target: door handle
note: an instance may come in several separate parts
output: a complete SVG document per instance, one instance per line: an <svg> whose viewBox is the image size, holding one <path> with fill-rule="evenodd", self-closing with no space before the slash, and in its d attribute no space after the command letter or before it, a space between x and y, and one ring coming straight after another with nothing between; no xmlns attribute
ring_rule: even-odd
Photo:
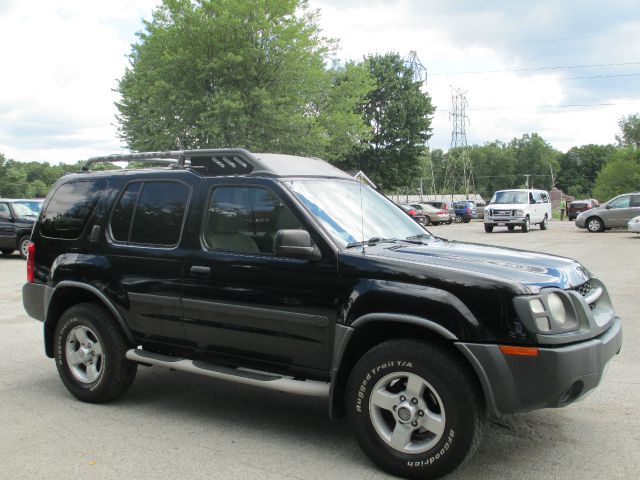
<svg viewBox="0 0 640 480"><path fill-rule="evenodd" d="M201 275L199 276L205 275L209 275L211 271L210 267L204 266L197 266L193 265L195 266L191 266L190 271L192 275Z"/></svg>

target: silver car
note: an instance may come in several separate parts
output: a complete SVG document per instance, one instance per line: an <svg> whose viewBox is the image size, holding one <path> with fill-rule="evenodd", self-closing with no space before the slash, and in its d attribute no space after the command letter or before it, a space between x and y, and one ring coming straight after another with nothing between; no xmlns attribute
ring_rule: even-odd
<svg viewBox="0 0 640 480"><path fill-rule="evenodd" d="M628 230L631 232L640 234L640 216L638 216L628 221Z"/></svg>
<svg viewBox="0 0 640 480"><path fill-rule="evenodd" d="M592 232L601 232L607 229L627 227L629 221L640 214L640 192L621 194L600 206L583 212L578 215L575 221L575 225L580 228L585 228Z"/></svg>

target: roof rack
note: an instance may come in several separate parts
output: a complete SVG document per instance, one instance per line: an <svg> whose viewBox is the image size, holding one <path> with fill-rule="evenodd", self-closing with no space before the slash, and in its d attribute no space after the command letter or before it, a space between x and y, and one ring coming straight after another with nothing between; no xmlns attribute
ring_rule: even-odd
<svg viewBox="0 0 640 480"><path fill-rule="evenodd" d="M255 167L262 166L260 161L256 157L246 150L238 148L236 149L210 149L178 151L145 152L93 157L87 160L81 168L81 172L89 172L92 164L119 162L147 162L173 166L177 168L191 168L201 172L206 175L215 175L239 173L251 173Z"/></svg>
<svg viewBox="0 0 640 480"><path fill-rule="evenodd" d="M145 162L169 165L175 169L189 169L203 176L248 175L255 176L273 176L277 177L306 176L353 179L352 177L326 162L318 158L268 153L253 153L241 148L227 148L223 149L210 149L130 153L89 158L81 168L81 172L89 172L91 165L98 163L121 162Z"/></svg>

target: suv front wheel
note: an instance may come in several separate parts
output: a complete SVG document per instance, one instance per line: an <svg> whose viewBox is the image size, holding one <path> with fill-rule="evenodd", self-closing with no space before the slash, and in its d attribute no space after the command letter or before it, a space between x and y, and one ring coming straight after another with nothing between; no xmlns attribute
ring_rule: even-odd
<svg viewBox="0 0 640 480"><path fill-rule="evenodd" d="M63 313L56 326L54 337L54 356L60 377L68 390L80 400L93 403L101 403L116 397L128 389L136 376L137 364L126 359L125 354L130 347L125 337L111 315L102 308L92 303L82 303L71 307Z"/></svg>
<svg viewBox="0 0 640 480"><path fill-rule="evenodd" d="M360 447L376 463L390 473L409 478L438 478L454 470L473 454L479 444L485 424L485 415L481 395L467 372L455 357L439 347L413 340L402 339L384 342L370 350L358 361L350 376L347 393L347 412Z"/></svg>

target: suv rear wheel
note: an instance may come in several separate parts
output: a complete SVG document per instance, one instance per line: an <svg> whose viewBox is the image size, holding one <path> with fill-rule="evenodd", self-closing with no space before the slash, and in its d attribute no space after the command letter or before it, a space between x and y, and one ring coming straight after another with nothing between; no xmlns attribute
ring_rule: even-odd
<svg viewBox="0 0 640 480"><path fill-rule="evenodd" d="M386 341L368 351L357 363L350 375L347 392L347 412L359 445L372 460L390 473L409 478L438 478L451 472L473 454L480 442L485 423L485 414L481 395L466 370L451 354L436 346L408 339Z"/></svg>
<svg viewBox="0 0 640 480"><path fill-rule="evenodd" d="M529 217L526 217L525 220L524 224L522 226L522 232L525 233L529 232L530 228L530 221Z"/></svg>
<svg viewBox="0 0 640 480"><path fill-rule="evenodd" d="M30 235L25 235L20 238L20 239L18 243L19 251L22 258L26 259L28 255L28 248L30 241Z"/></svg>
<svg viewBox="0 0 640 480"><path fill-rule="evenodd" d="M137 364L126 359L125 355L130 346L111 315L102 308L92 303L83 303L71 307L63 313L56 327L54 337L54 356L60 377L68 390L80 400L95 403L105 402L121 394L128 389L136 376Z"/></svg>

